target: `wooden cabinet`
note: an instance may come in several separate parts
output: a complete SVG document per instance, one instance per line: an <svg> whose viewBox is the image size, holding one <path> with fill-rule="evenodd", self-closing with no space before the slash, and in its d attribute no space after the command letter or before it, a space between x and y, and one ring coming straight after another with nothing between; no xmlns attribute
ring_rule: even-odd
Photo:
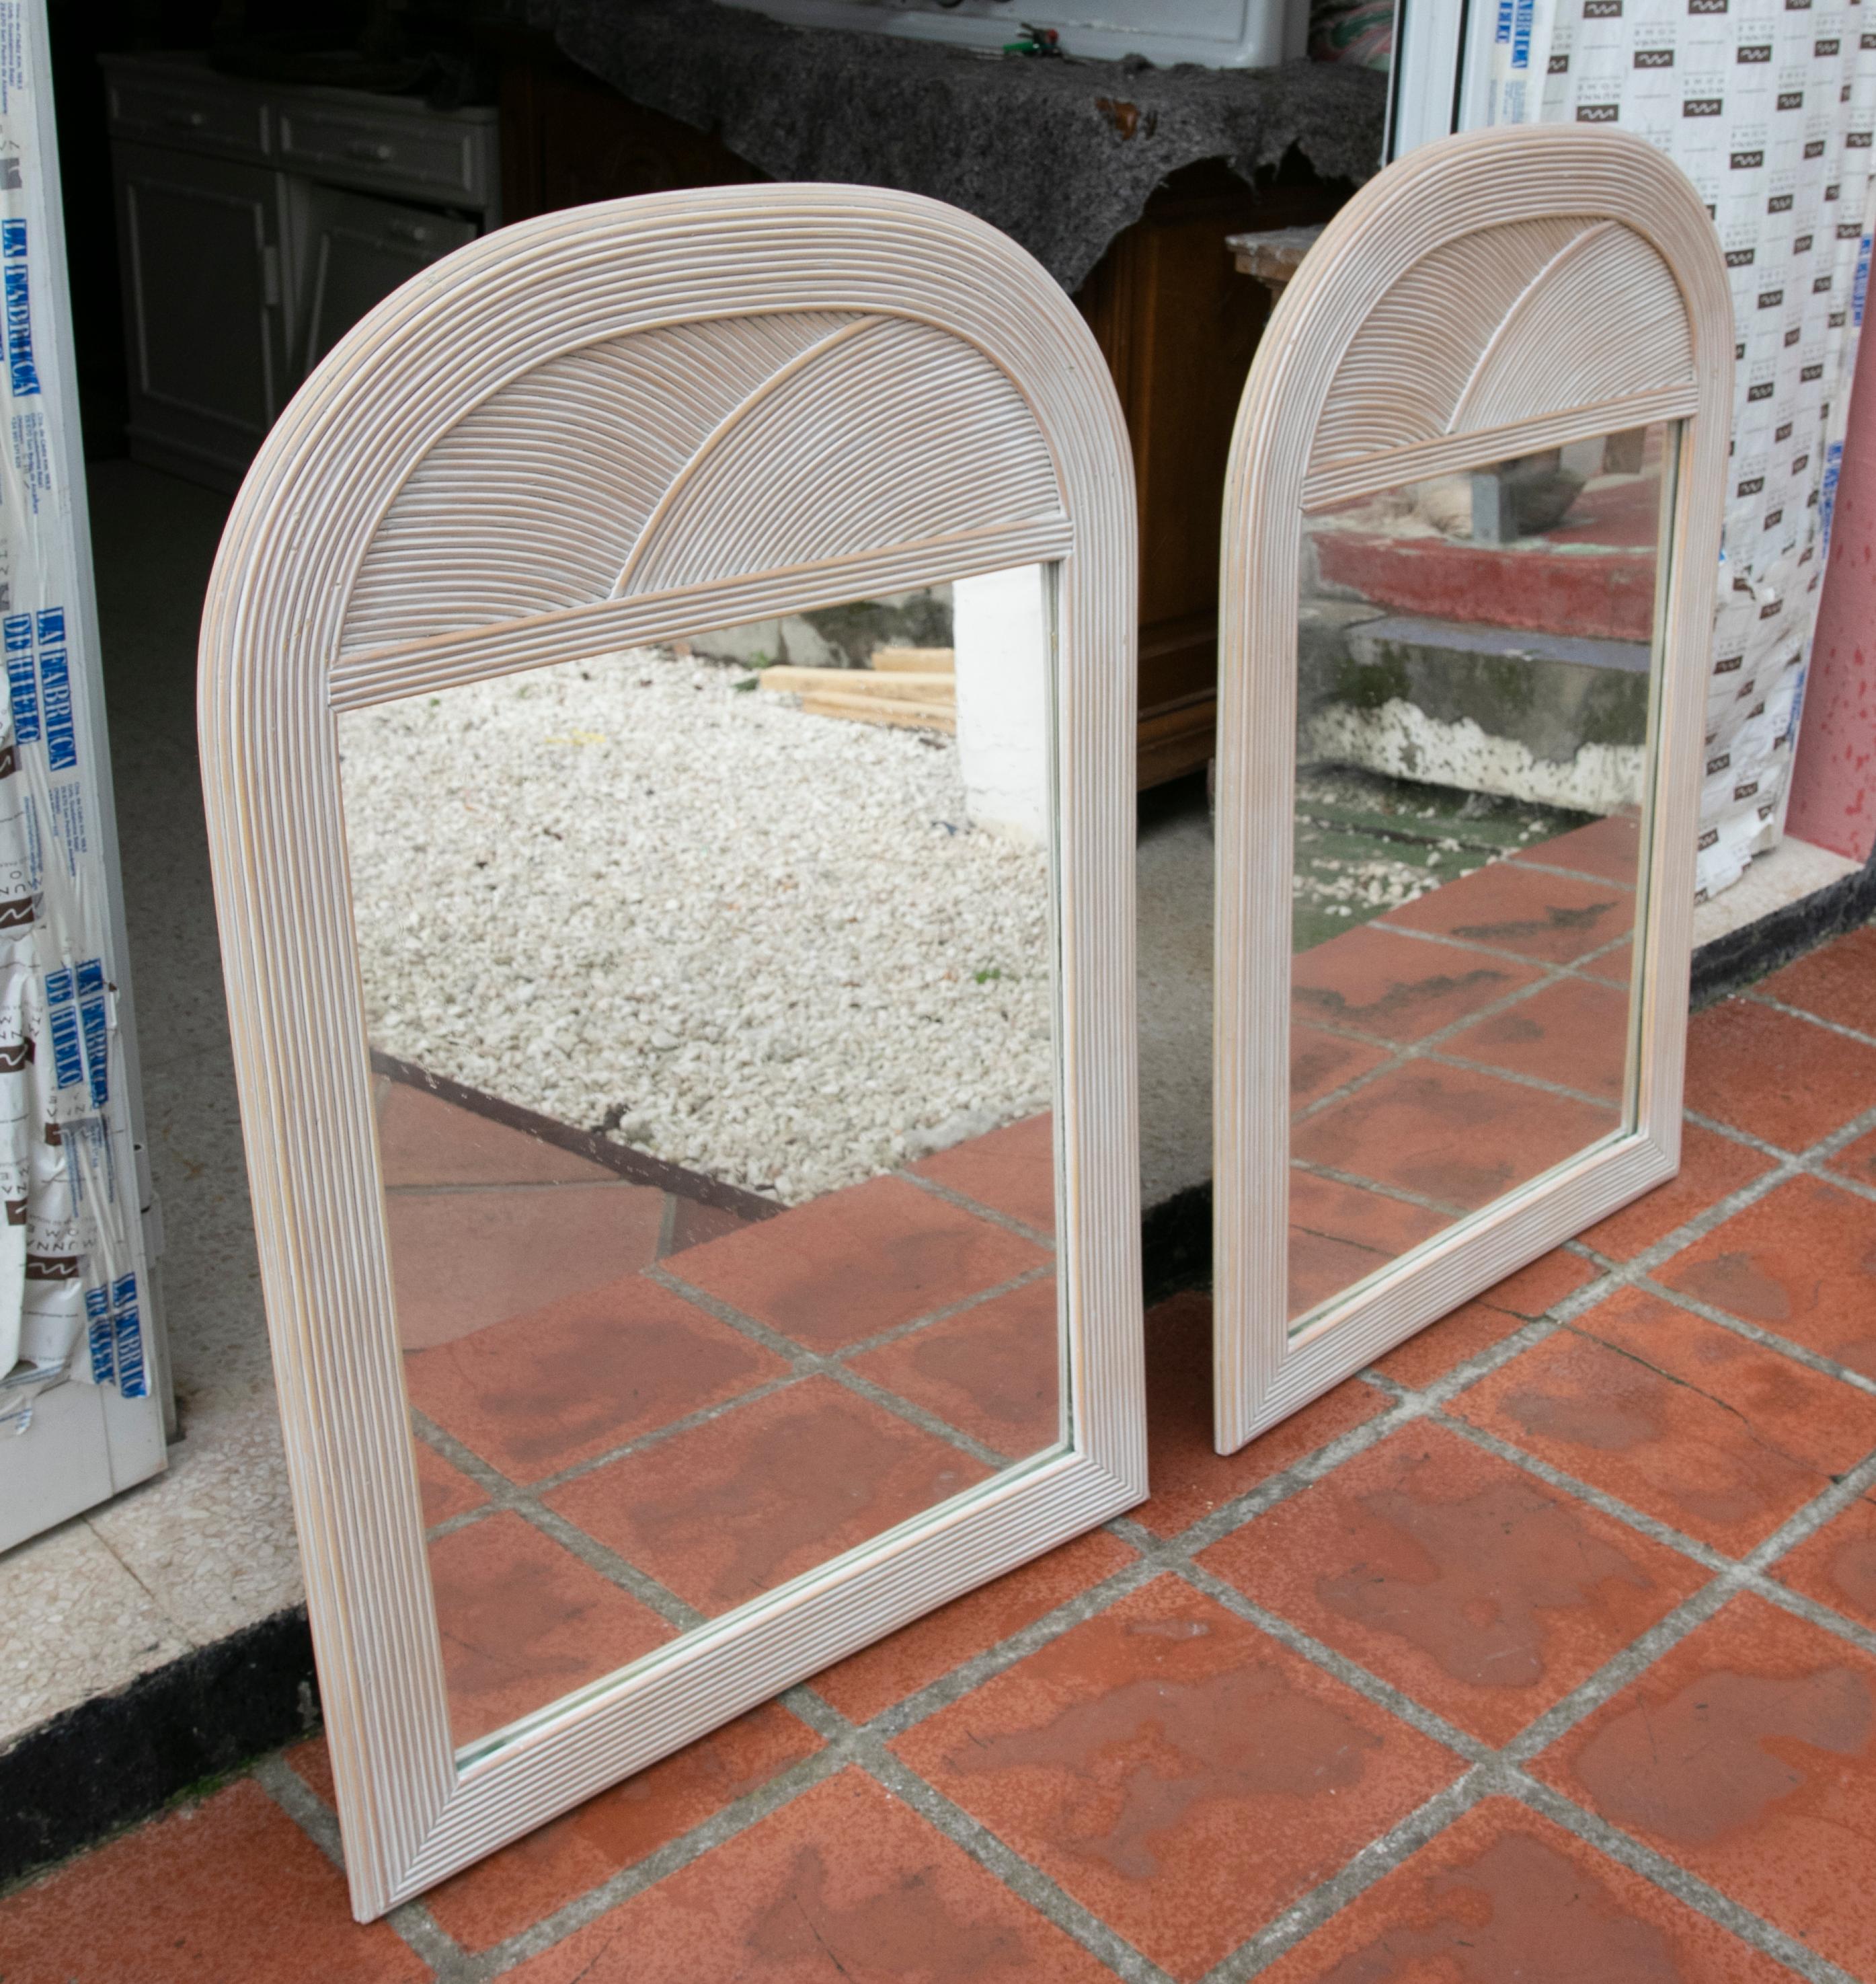
<svg viewBox="0 0 1876 1984"><path fill-rule="evenodd" d="M235 488L266 432L306 373L357 318L411 274L491 225L497 210L497 124L492 109L432 113L420 103L351 91L249 83L218 75L197 57L109 56L105 64L125 303L132 454L211 487Z"/></svg>
<svg viewBox="0 0 1876 1984"><path fill-rule="evenodd" d="M283 278L283 217L276 175L257 167L185 151L120 142L115 149L120 251L122 260L133 447L198 480L239 475L290 392L291 339Z"/></svg>
<svg viewBox="0 0 1876 1984"><path fill-rule="evenodd" d="M315 184L307 190L303 253L304 303L298 349L304 370L310 370L345 330L396 287L441 256L474 238L477 230L474 222L431 210Z"/></svg>
<svg viewBox="0 0 1876 1984"><path fill-rule="evenodd" d="M1201 769L1211 755L1215 717L1217 613L1223 484L1232 428L1248 367L1272 305L1267 290L1237 272L1227 235L1325 220L1345 196L1341 190L1306 180L1253 189L1221 163L1198 166L1177 176L1154 196L1141 219L1116 238L1076 299L1096 334L1116 381L1132 441L1141 521L1140 780L1142 788Z"/></svg>
<svg viewBox="0 0 1876 1984"><path fill-rule="evenodd" d="M1140 779L1144 787L1202 769L1210 757L1215 717L1216 614L1222 488L1232 426L1247 372L1271 303L1268 291L1235 270L1228 234L1325 220L1348 191L1286 169L1267 188L1250 187L1221 162L1196 166L1174 176L1153 196L1141 220L1116 238L1077 298L1109 361L1129 427L1138 484L1141 536ZM764 176L709 134L630 102L531 37L518 37L504 59L501 102L504 209L511 219L585 202L683 186L749 181Z"/></svg>
<svg viewBox="0 0 1876 1984"><path fill-rule="evenodd" d="M511 220L591 202L691 186L750 183L767 178L706 132L632 102L525 36L503 62L501 89L501 133L504 214Z"/></svg>

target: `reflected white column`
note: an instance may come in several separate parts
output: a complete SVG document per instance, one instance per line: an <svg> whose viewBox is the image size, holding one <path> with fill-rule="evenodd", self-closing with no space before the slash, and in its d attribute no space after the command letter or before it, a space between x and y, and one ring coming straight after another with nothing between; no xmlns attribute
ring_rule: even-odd
<svg viewBox="0 0 1876 1984"><path fill-rule="evenodd" d="M1047 639L1041 568L1033 565L954 582L953 638L956 655L957 736L967 813L972 823L1039 845L1045 843L1049 816Z"/></svg>

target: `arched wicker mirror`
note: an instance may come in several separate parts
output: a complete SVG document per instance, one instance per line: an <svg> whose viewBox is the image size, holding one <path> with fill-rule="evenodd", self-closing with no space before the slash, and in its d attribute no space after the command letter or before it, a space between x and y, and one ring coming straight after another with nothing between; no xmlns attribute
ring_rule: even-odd
<svg viewBox="0 0 1876 1984"><path fill-rule="evenodd" d="M1674 1172L1677 1161L1696 815L1731 397L1734 330L1720 242L1693 186L1648 145L1616 132L1565 129L1489 131L1426 146L1374 180L1330 223L1281 300L1250 374L1234 441L1224 524L1214 1076L1216 1439L1228 1453L1438 1316Z"/></svg>
<svg viewBox="0 0 1876 1984"><path fill-rule="evenodd" d="M1132 1016L1134 524L1126 434L1094 340L1047 275L995 230L933 202L856 187L760 186L589 206L503 230L427 270L367 317L317 370L263 447L233 512L210 588L202 648L202 745L219 914L266 1304L353 1898L367 1918L924 1610L1127 1506L1144 1492ZM936 623L945 588L1016 572L1050 658L1016 724L981 683L947 686L930 641L897 675L855 643ZM945 698L960 732L982 718L1027 782L1027 840L978 823L951 751ZM764 668L813 638L820 661L779 695Z"/></svg>

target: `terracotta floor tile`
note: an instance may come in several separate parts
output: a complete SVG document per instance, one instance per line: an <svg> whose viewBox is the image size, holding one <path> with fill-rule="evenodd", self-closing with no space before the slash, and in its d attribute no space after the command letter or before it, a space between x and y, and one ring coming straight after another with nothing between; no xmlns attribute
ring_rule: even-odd
<svg viewBox="0 0 1876 1984"><path fill-rule="evenodd" d="M488 1499L481 1488L423 1441L414 1436L412 1443L425 1527L432 1527L482 1505Z"/></svg>
<svg viewBox="0 0 1876 1984"><path fill-rule="evenodd" d="M1864 927L1839 937L1761 981L1751 991L1865 1034L1876 1034L1876 928Z"/></svg>
<svg viewBox="0 0 1876 1984"><path fill-rule="evenodd" d="M1811 1537L1776 1562L1770 1574L1781 1583L1872 1629L1876 1629L1876 1502L1867 1497L1855 1500Z"/></svg>
<svg viewBox="0 0 1876 1984"><path fill-rule="evenodd" d="M1534 1772L1859 1978L1876 1975L1876 1909L1871 1907L1869 1872L1876 1862L1876 1662L1844 1642L1748 1594L1735 1600L1534 1762Z"/></svg>
<svg viewBox="0 0 1876 1984"><path fill-rule="evenodd" d="M1694 1014L1690 1025L1686 1091L1687 1108L1789 1151L1801 1151L1876 1104L1876 1049L1749 999L1734 998Z"/></svg>
<svg viewBox="0 0 1876 1984"><path fill-rule="evenodd" d="M1415 930L1555 964L1567 964L1603 947L1630 929L1635 900L1631 892L1616 884L1593 883L1546 873L1513 862L1499 862L1448 883L1387 914L1382 925Z"/></svg>
<svg viewBox="0 0 1876 1984"><path fill-rule="evenodd" d="M515 1984L827 1984L836 1979L870 1984L1112 1984L1107 1969L869 1776L849 1768L509 1973Z"/></svg>
<svg viewBox="0 0 1876 1984"><path fill-rule="evenodd" d="M1293 1168L1290 1181L1288 1301L1290 1318L1296 1319L1338 1295L1445 1228L1446 1217L1405 1201Z"/></svg>
<svg viewBox="0 0 1876 1984"><path fill-rule="evenodd" d="M484 1116L451 1104L410 1084L380 1077L377 1087L378 1138L385 1185L388 1188L615 1181L616 1175L606 1168Z"/></svg>
<svg viewBox="0 0 1876 1984"><path fill-rule="evenodd" d="M1146 1319L1150 1500L1131 1511L1129 1518L1168 1538L1385 1409L1390 1402L1384 1394L1356 1378L1345 1381L1230 1456L1218 1456L1213 1446L1211 1305L1208 1295L1188 1291L1155 1306Z"/></svg>
<svg viewBox="0 0 1876 1984"><path fill-rule="evenodd" d="M1510 1798L1487 1798L1357 1899L1286 1956L1258 1974L1258 1984L1789 1984L1792 1973L1656 1886Z"/></svg>
<svg viewBox="0 0 1876 1984"><path fill-rule="evenodd" d="M1482 1300L1468 1303L1405 1339L1377 1360L1373 1368L1402 1384L1419 1390L1433 1384L1460 1365L1526 1327L1527 1319L1489 1305Z"/></svg>
<svg viewBox="0 0 1876 1984"><path fill-rule="evenodd" d="M428 1892L424 1899L441 1927L470 1952L481 1952L524 1930L623 1870L630 1868L822 1748L819 1738L777 1703L752 1711L522 1838Z"/></svg>
<svg viewBox="0 0 1876 1984"><path fill-rule="evenodd" d="M1052 1112L1045 1112L954 1145L910 1167L916 1175L930 1178L982 1205L1021 1222L1040 1232L1053 1233L1055 1224L1055 1175Z"/></svg>
<svg viewBox="0 0 1876 1984"><path fill-rule="evenodd" d="M363 1925L351 1920L343 1877L309 1837L250 1779L242 1779L196 1805L167 1814L61 1868L45 1880L0 1899L0 1972L8 1984L415 1984L433 1973L383 1922Z"/></svg>
<svg viewBox="0 0 1876 1984"><path fill-rule="evenodd" d="M1876 1400L1640 1291L1621 1291L1568 1327L1523 1352L1459 1396L1449 1409L1539 1458L1722 1550L1739 1555L1757 1544L1876 1444Z"/></svg>
<svg viewBox="0 0 1876 1984"><path fill-rule="evenodd" d="M426 1349L539 1308L546 1303L637 1272L655 1260L663 1213L662 1192L616 1182L399 1191L387 1195L386 1206L400 1339L408 1351Z"/></svg>
<svg viewBox="0 0 1876 1984"><path fill-rule="evenodd" d="M1549 1312L1557 1303L1596 1276L1597 1269L1580 1257L1556 1248L1491 1287L1485 1294L1406 1339L1378 1360L1375 1368L1401 1383L1422 1389Z"/></svg>
<svg viewBox="0 0 1876 1984"><path fill-rule="evenodd" d="M1368 923L1315 946L1296 957L1292 968L1292 997L1296 1019L1321 1020L1402 1044L1416 1041L1519 990L1538 983L1542 974L1527 966L1404 937L1379 923Z"/></svg>
<svg viewBox="0 0 1876 1984"><path fill-rule="evenodd" d="M1589 825L1521 848L1513 860L1563 869L1631 888L1636 885L1640 856L1640 819L1635 815L1610 815Z"/></svg>
<svg viewBox="0 0 1876 1984"><path fill-rule="evenodd" d="M501 1512L438 1539L429 1546L430 1568L437 1605L453 1735L463 1745L615 1671L675 1636L667 1621L558 1545L516 1513Z"/></svg>
<svg viewBox="0 0 1876 1984"><path fill-rule="evenodd" d="M667 1259L671 1272L812 1349L832 1351L988 1289L1047 1261L1049 1255L1035 1245L896 1178L880 1178L823 1197L743 1231Z"/></svg>
<svg viewBox="0 0 1876 1984"><path fill-rule="evenodd" d="M1876 1188L1876 1131L1848 1144L1828 1161L1829 1168L1844 1178L1868 1188Z"/></svg>
<svg viewBox="0 0 1876 1984"><path fill-rule="evenodd" d="M1563 978L1498 1014L1462 1030L1444 1042L1440 1051L1461 1059L1553 1083L1610 1101L1620 1101L1626 1087L1629 997L1625 991L1580 978Z"/></svg>
<svg viewBox="0 0 1876 1984"><path fill-rule="evenodd" d="M1435 1425L1403 1428L1204 1552L1200 1561L1255 1599L1484 1741L1503 1744L1708 1580L1708 1573L1690 1561Z"/></svg>
<svg viewBox="0 0 1876 1984"><path fill-rule="evenodd" d="M1080 1625L897 1740L893 1748L930 1781L1177 1978L1194 1979L1459 1773L1460 1761L1180 1581L1167 1577Z"/></svg>
<svg viewBox="0 0 1876 1984"><path fill-rule="evenodd" d="M546 1498L561 1514L713 1617L832 1558L986 1478L990 1470L966 1453L825 1377L815 1377L751 1403L574 1480Z"/></svg>
<svg viewBox="0 0 1876 1984"><path fill-rule="evenodd" d="M1751 1148L1692 1123L1683 1128L1681 1167L1677 1176L1585 1231L1580 1237L1586 1245L1619 1262L1630 1259L1770 1168L1774 1161Z"/></svg>
<svg viewBox="0 0 1876 1984"><path fill-rule="evenodd" d="M1479 1208L1610 1134L1619 1126L1616 1110L1523 1086L1486 1073L1420 1061L1384 1073L1352 1096L1297 1126L1291 1141L1296 1158L1470 1209Z"/></svg>
<svg viewBox="0 0 1876 1984"><path fill-rule="evenodd" d="M809 1684L839 1711L856 1722L866 1722L1027 1627L1134 1561L1136 1552L1120 1538L1098 1529L1046 1553L1010 1573L961 1597L822 1672Z"/></svg>
<svg viewBox="0 0 1876 1984"><path fill-rule="evenodd" d="M1060 1436L1059 1371L1061 1357L1055 1278L1051 1275L849 1360L851 1369L1014 1460L1056 1445Z"/></svg>
<svg viewBox="0 0 1876 1984"><path fill-rule="evenodd" d="M635 1272L406 1358L406 1383L410 1403L513 1480L533 1482L789 1372L789 1363L731 1326Z"/></svg>
<svg viewBox="0 0 1876 1984"><path fill-rule="evenodd" d="M330 1810L337 1811L336 1791L327 1738L321 1734L292 1746L283 1753L285 1761Z"/></svg>
<svg viewBox="0 0 1876 1984"><path fill-rule="evenodd" d="M1539 1257L1486 1290L1478 1299L1488 1305L1531 1321L1543 1315L1567 1296L1597 1277L1598 1268L1580 1257L1558 1248Z"/></svg>
<svg viewBox="0 0 1876 1984"><path fill-rule="evenodd" d="M1358 1077L1372 1071L1390 1057L1388 1048L1350 1039L1298 1022L1291 1026L1290 1040L1290 1103L1292 1111L1308 1106Z"/></svg>
<svg viewBox="0 0 1876 1984"><path fill-rule="evenodd" d="M1814 1350L1865 1375L1876 1378L1876 1294L1870 1278L1876 1273L1876 1204L1811 1178L1794 1178L1778 1186L1655 1271L1657 1280Z"/></svg>
<svg viewBox="0 0 1876 1984"><path fill-rule="evenodd" d="M676 1253L760 1222L732 1211L672 1194L668 1199L670 1218L666 1255Z"/></svg>
<svg viewBox="0 0 1876 1984"><path fill-rule="evenodd" d="M1626 987L1632 986L1633 977L1633 953L1632 943L1626 942L1600 957L1581 961L1577 968L1592 977Z"/></svg>
<svg viewBox="0 0 1876 1984"><path fill-rule="evenodd" d="M1793 1359L1640 1290L1624 1290L1586 1312L1573 1325L1718 1399L1748 1419L1762 1439L1827 1473L1841 1473L1876 1449L1876 1397L1811 1370Z"/></svg>

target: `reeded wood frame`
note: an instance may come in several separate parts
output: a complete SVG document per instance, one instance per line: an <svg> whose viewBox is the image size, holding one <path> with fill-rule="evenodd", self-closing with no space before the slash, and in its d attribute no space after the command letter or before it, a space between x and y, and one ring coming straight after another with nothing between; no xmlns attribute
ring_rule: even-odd
<svg viewBox="0 0 1876 1984"><path fill-rule="evenodd" d="M859 1646L1135 1503L1145 1492L1134 1021L1134 521L1129 447L1107 370L1081 318L1042 269L997 231L936 202L869 189L785 184L687 192L583 207L514 226L464 248L397 291L328 355L273 429L236 501L210 584L201 645L201 743L217 907L266 1302L353 1905L367 1919ZM1035 561L1055 564L1059 1266L1065 1293L1069 1444L670 1646L460 1769L451 1740L397 1336L343 826L336 712L547 662ZM712 454L714 497L693 501L695 460L648 518L628 519L611 595L575 569L611 498L591 367L642 332L682 344L692 325L725 362L797 312L856 313L825 346L869 340L876 358L773 442ZM896 401L924 439L858 498L855 461L816 456L815 419L890 418ZM811 558L769 557L776 510L834 521ZM537 513L571 484L584 492L558 521ZM905 392L893 392L894 353L916 347ZM905 522L929 514L953 524L920 538ZM611 431L629 453L632 405ZM480 587L501 613L462 603Z"/></svg>
<svg viewBox="0 0 1876 1984"><path fill-rule="evenodd" d="M1732 392L1734 327L1722 251L1707 210L1682 173L1643 141L1613 131L1539 127L1488 130L1429 143L1376 177L1330 223L1280 300L1249 375L1230 455L1224 520L1218 786L1214 1129L1214 1433L1218 1450L1228 1453L1422 1327L1677 1170L1698 796ZM1288 1316L1288 1070L1299 549L1301 515L1418 480L1656 421L1681 424L1665 584L1658 608L1650 833L1639 880L1636 1126L1414 1251L1292 1336Z"/></svg>

